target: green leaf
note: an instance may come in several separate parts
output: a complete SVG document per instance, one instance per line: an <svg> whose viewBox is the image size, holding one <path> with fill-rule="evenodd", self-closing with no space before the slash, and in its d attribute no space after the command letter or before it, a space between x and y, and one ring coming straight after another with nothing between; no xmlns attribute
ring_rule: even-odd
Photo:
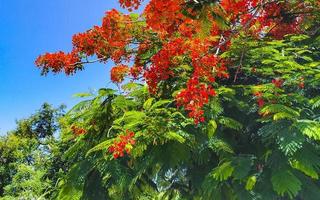
<svg viewBox="0 0 320 200"><path fill-rule="evenodd" d="M294 161L293 161L291 165L292 165L292 167L301 171L304 173L308 176L314 179L318 179L318 174L314 169L313 167L308 164L306 165L303 163L296 160Z"/></svg>
<svg viewBox="0 0 320 200"><path fill-rule="evenodd" d="M266 65L272 64L276 64L277 62L278 61L267 59L266 59L262 61L262 64L268 64Z"/></svg>
<svg viewBox="0 0 320 200"><path fill-rule="evenodd" d="M220 139L213 137L209 140L209 142L208 146L214 151L218 153L220 152L220 151L229 153L233 154L234 152L231 146L227 143L221 139Z"/></svg>
<svg viewBox="0 0 320 200"><path fill-rule="evenodd" d="M316 109L320 107L320 97L317 97L313 99L312 98L310 102L313 104L312 107L312 109Z"/></svg>
<svg viewBox="0 0 320 200"><path fill-rule="evenodd" d="M137 143L139 144L135 144L134 149L133 147L131 155L134 157L132 158L135 158L140 157L144 155L145 149L146 151L148 146L147 145L142 143Z"/></svg>
<svg viewBox="0 0 320 200"><path fill-rule="evenodd" d="M210 120L208 124L208 129L207 127L208 131L208 136L209 138L213 137L215 133L217 128L217 124L215 120Z"/></svg>
<svg viewBox="0 0 320 200"><path fill-rule="evenodd" d="M129 99L122 95L121 95L117 96L117 97L113 99L112 104L112 105L114 108L118 108L124 111L125 111L131 108L136 106L137 104L136 102Z"/></svg>
<svg viewBox="0 0 320 200"><path fill-rule="evenodd" d="M300 134L298 134L290 129L291 128L284 128L284 129L278 132L277 131L277 136L276 141L279 146L279 149L287 156L291 156L296 152L303 147L303 144L305 140L304 136L303 136Z"/></svg>
<svg viewBox="0 0 320 200"><path fill-rule="evenodd" d="M154 100L154 98L150 98L146 101L145 102L143 106L143 107L145 110L149 110L151 107Z"/></svg>
<svg viewBox="0 0 320 200"><path fill-rule="evenodd" d="M232 160L232 166L236 169L233 173L233 177L236 179L242 180L243 179L247 176L250 171L253 164L253 157L249 155L244 155L242 156L233 157Z"/></svg>
<svg viewBox="0 0 320 200"><path fill-rule="evenodd" d="M75 157L78 152L78 150L83 148L85 145L84 141L80 139L81 140L77 140L65 153L64 152L63 159L67 159L70 158Z"/></svg>
<svg viewBox="0 0 320 200"><path fill-rule="evenodd" d="M300 181L291 171L287 170L279 170L272 174L272 176L271 180L273 188L280 196L284 196L286 194L292 199L297 196L298 192L301 190L301 186L302 184Z"/></svg>
<svg viewBox="0 0 320 200"><path fill-rule="evenodd" d="M143 112L135 111L129 111L124 113L123 117L119 118L113 122L115 123L113 124L121 125L123 122L123 128L131 130L130 129L134 128L139 125L145 123L144 119L146 116L147 115Z"/></svg>
<svg viewBox="0 0 320 200"><path fill-rule="evenodd" d="M217 90L217 92L219 95L228 96L230 97L235 95L236 93L236 91L234 89L225 87L219 87Z"/></svg>
<svg viewBox="0 0 320 200"><path fill-rule="evenodd" d="M209 21L206 14L202 14L204 15L201 15L199 20L200 24L200 29L198 31L198 37L202 39L206 38L210 35L210 31L212 26L212 24L210 20Z"/></svg>
<svg viewBox="0 0 320 200"><path fill-rule="evenodd" d="M178 134L178 133L171 131L167 133L166 132L165 136L167 139L177 141L180 143L184 143L185 142L185 138Z"/></svg>
<svg viewBox="0 0 320 200"><path fill-rule="evenodd" d="M114 140L111 139L107 140L99 144L92 148L86 153L86 157L90 154L97 151L106 150L112 145L113 141Z"/></svg>
<svg viewBox="0 0 320 200"><path fill-rule="evenodd" d="M82 190L80 189L75 188L70 185L66 185L61 188L60 187L59 193L57 199L60 200L80 200L82 195Z"/></svg>
<svg viewBox="0 0 320 200"><path fill-rule="evenodd" d="M319 140L320 140L320 123L315 121L309 120L298 120L294 125L302 134L307 136L312 139Z"/></svg>
<svg viewBox="0 0 320 200"><path fill-rule="evenodd" d="M135 21L139 19L140 15L137 13L130 13L129 15L133 21Z"/></svg>
<svg viewBox="0 0 320 200"><path fill-rule="evenodd" d="M285 112L280 112L273 115L273 120L276 121L286 119L292 120L295 119L295 116L292 115Z"/></svg>
<svg viewBox="0 0 320 200"><path fill-rule="evenodd" d="M83 111L87 109L91 106L92 102L92 100L85 100L83 101L82 101L71 108L66 114L67 115L71 114L72 113L78 113Z"/></svg>
<svg viewBox="0 0 320 200"><path fill-rule="evenodd" d="M247 189L245 190L251 191L254 187L256 183L257 179L257 177L255 176L250 176L247 181L246 184L245 188Z"/></svg>
<svg viewBox="0 0 320 200"><path fill-rule="evenodd" d="M100 88L98 92L99 96L104 96L111 95L115 93L115 90L107 88L101 88L101 90Z"/></svg>
<svg viewBox="0 0 320 200"><path fill-rule="evenodd" d="M122 89L126 91L130 91L140 88L138 87L142 87L142 85L137 83L131 82L128 83L123 85L122 88Z"/></svg>
<svg viewBox="0 0 320 200"><path fill-rule="evenodd" d="M294 156L292 161L290 163L292 167L302 172L308 176L314 179L318 179L319 177L320 163L320 156L317 150L315 150L313 146L309 145L305 145L304 148L300 149Z"/></svg>
<svg viewBox="0 0 320 200"><path fill-rule="evenodd" d="M273 118L277 120L282 117L283 118L289 118L294 119L300 116L299 112L298 112L295 110L284 105L278 104L270 104L272 105L268 105L261 109L261 113L265 114L263 115L273 114L282 113L280 114Z"/></svg>
<svg viewBox="0 0 320 200"><path fill-rule="evenodd" d="M276 136L280 133L280 135L283 131L287 132L291 124L287 121L277 121L265 125L261 127L258 131L258 136L259 134L262 138L262 141L265 142L271 140L273 141Z"/></svg>
<svg viewBox="0 0 320 200"><path fill-rule="evenodd" d="M164 105L168 105L168 104L172 103L172 100L161 100L156 102L151 106L150 110L152 110L156 108L158 108Z"/></svg>
<svg viewBox="0 0 320 200"><path fill-rule="evenodd" d="M179 68L184 69L186 71L191 71L193 69L190 65L184 64L182 65L180 65Z"/></svg>
<svg viewBox="0 0 320 200"><path fill-rule="evenodd" d="M234 170L234 168L231 164L231 161L227 162L225 162L214 169L211 174L213 178L217 179L215 180L223 181L227 180L230 176L231 177Z"/></svg>
<svg viewBox="0 0 320 200"><path fill-rule="evenodd" d="M93 95L90 93L77 93L72 96L78 98L89 97Z"/></svg>
<svg viewBox="0 0 320 200"><path fill-rule="evenodd" d="M220 118L219 119L219 123L223 125L228 128L235 129L233 130L238 130L238 131L242 129L243 127L243 125L239 122L231 118L227 117L222 117Z"/></svg>
<svg viewBox="0 0 320 200"><path fill-rule="evenodd" d="M87 175L92 169L92 163L85 159L78 162L75 164L70 168L66 178L66 182L63 182L62 185L61 190L60 188L58 199L61 200L80 200L81 197L83 193L83 187L85 179Z"/></svg>

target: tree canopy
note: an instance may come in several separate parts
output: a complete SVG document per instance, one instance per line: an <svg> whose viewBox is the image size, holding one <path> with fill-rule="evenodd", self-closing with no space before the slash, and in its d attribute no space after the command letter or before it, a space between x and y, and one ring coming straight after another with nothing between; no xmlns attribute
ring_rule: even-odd
<svg viewBox="0 0 320 200"><path fill-rule="evenodd" d="M101 88L96 94L86 93L77 94L85 99L70 110L60 119L61 139L67 149L63 154L64 162L71 163L66 173L60 177L54 193L56 199L169 199L184 199L251 200L292 199L317 200L320 195L319 173L320 169L319 145L320 137L320 23L320 0L278 0L149 0L141 16L132 12L140 6L142 0L119 0L122 7L128 9L129 13L125 14L114 9L106 12L101 24L83 33L75 34L72 39L73 49L69 52L46 53L37 57L36 64L44 75L51 72L72 75L85 68L87 64L95 62L105 63L110 60L116 64L110 71L111 79L119 89ZM42 129L55 128L47 123L35 123L32 133L39 139L48 136ZM24 167L22 171L30 170Z"/></svg>
<svg viewBox="0 0 320 200"><path fill-rule="evenodd" d="M63 146L54 135L58 133L59 127L57 119L63 115L63 106L59 108L54 108L45 102L36 113L25 119L17 121L17 128L6 135L7 136L0 137L0 199L6 200L17 199L42 199L52 194L54 190L61 173L67 170L67 162L61 160L61 156L63 152Z"/></svg>

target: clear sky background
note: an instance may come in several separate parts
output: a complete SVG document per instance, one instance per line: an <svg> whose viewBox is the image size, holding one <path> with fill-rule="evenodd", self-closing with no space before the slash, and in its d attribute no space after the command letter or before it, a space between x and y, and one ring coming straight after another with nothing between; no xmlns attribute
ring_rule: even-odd
<svg viewBox="0 0 320 200"><path fill-rule="evenodd" d="M0 135L15 128L15 120L27 117L35 112L45 101L56 106L64 104L69 108L80 100L72 97L74 93L85 92L107 86L111 87L109 76L109 70L112 64L95 64L87 65L84 71L78 73L74 76L67 77L63 74L43 76L40 76L40 70L35 67L34 61L39 54L46 52L53 52L59 50L65 50L67 51L71 49L71 38L73 34L84 31L90 28L94 25L100 25L105 12L113 8L120 9L117 0L55 0L51 1L35 0L0 0Z"/></svg>

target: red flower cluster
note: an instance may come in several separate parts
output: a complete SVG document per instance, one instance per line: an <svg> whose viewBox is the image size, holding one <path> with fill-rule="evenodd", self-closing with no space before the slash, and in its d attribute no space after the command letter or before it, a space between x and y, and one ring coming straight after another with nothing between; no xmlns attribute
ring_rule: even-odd
<svg viewBox="0 0 320 200"><path fill-rule="evenodd" d="M77 67L76 63L80 62L80 58L78 54L76 52L72 51L72 52L67 54L61 51L60 51L56 53L47 53L38 57L35 62L35 63L38 67L42 67L44 73L46 73L51 70L52 72L57 73L63 70L67 75L74 73L77 68Z"/></svg>
<svg viewBox="0 0 320 200"><path fill-rule="evenodd" d="M85 54L88 56L92 56L95 54L99 56L102 53L100 49L104 48L105 46L102 39L102 31L100 27L96 26L94 28L84 33L75 34L73 37L72 41L75 51L84 53ZM99 46L101 48L96 48Z"/></svg>
<svg viewBox="0 0 320 200"><path fill-rule="evenodd" d="M205 118L203 117L204 113L203 106L209 102L209 98L216 95L215 91L212 87L205 84L199 82L198 78L191 78L187 83L187 88L183 90L176 96L177 104L179 106L183 106L185 110L189 111L189 117L194 119L195 124L197 124L200 122L204 122Z"/></svg>
<svg viewBox="0 0 320 200"><path fill-rule="evenodd" d="M185 52L185 49L183 43L184 41L180 38L178 38L164 45L163 46L161 50L151 58L152 65L150 67L145 73L144 76L146 80L149 87L150 92L155 93L157 89L157 86L160 81L167 80L169 77L174 75L172 68L175 64L174 60L173 62L174 57L181 55Z"/></svg>
<svg viewBox="0 0 320 200"><path fill-rule="evenodd" d="M255 5L257 2L257 0L249 1L251 0L221 0L221 3L220 3L223 9L231 16L231 20L235 20L238 15L241 14L245 14L247 11L248 13L248 8Z"/></svg>
<svg viewBox="0 0 320 200"><path fill-rule="evenodd" d="M180 25L178 29L178 31L181 35L185 37L192 38L192 36L196 34L201 27L199 21L191 19L185 19Z"/></svg>
<svg viewBox="0 0 320 200"><path fill-rule="evenodd" d="M118 10L113 9L113 10L106 12L106 16L103 19L102 28L101 26L102 31L103 41L108 45L102 49L102 55L109 55L114 62L119 63L123 60L129 61L130 55L127 51L126 46L131 43L132 37L132 18L128 15L124 15L117 11ZM96 48L101 48L101 46L97 46Z"/></svg>
<svg viewBox="0 0 320 200"><path fill-rule="evenodd" d="M296 20L291 23L274 24L274 26L269 33L273 38L278 39L282 39L285 35L290 34L300 33L300 29L299 24L300 24L300 20Z"/></svg>
<svg viewBox="0 0 320 200"><path fill-rule="evenodd" d="M129 67L126 65L120 65L113 67L111 70L111 78L112 82L117 83L121 83L127 75L129 71Z"/></svg>
<svg viewBox="0 0 320 200"><path fill-rule="evenodd" d="M277 79L273 79L272 82L273 83L275 87L280 88L281 88L284 82L282 79L278 78Z"/></svg>
<svg viewBox="0 0 320 200"><path fill-rule="evenodd" d="M102 32L104 40L107 41L109 46L115 48L122 48L126 46L130 41L132 36L130 32L130 31L132 27L132 20L129 15L124 15L117 11L117 10L113 9L113 10L106 12L106 16L103 18L102 27Z"/></svg>
<svg viewBox="0 0 320 200"><path fill-rule="evenodd" d="M87 132L85 129L77 127L78 126L72 125L71 128L72 132L76 135L78 136L81 135L88 133Z"/></svg>
<svg viewBox="0 0 320 200"><path fill-rule="evenodd" d="M203 107L211 96L214 96L214 90L210 87L217 78L229 78L226 61L218 57L228 49L234 37L238 37L239 33L259 38L269 36L276 38L280 38L289 33L298 33L300 25L308 15L303 15L304 11L308 11L311 7L302 1L285 1L235 0L220 0L213 6L206 6L200 11L192 10L187 6L192 1L178 0L149 0L141 18L146 20L146 24L137 21L137 17L122 14L116 10L107 11L101 26L96 26L86 32L74 35L73 40L73 49L71 53L58 52L53 54L48 53L39 57L36 62L37 66L42 68L45 73L49 71L58 72L63 71L67 74L71 74L82 67L81 58L84 64L88 62L87 57L94 56L101 62L105 62L110 58L118 65L111 69L111 80L116 83L120 83L129 75L136 79L144 76L151 93L156 93L159 83L180 75L181 70L178 66L187 65L192 67L184 71L183 78L189 80L186 84L186 88L177 96L177 102L188 111L190 117L194 118L196 123L203 120ZM121 6L130 10L138 8L143 0L119 0ZM260 108L264 103L262 94L256 94ZM212 12L226 20L226 24L217 21L217 17L212 16ZM283 81L275 79L272 83L277 87L282 87ZM196 18L189 18L181 12L186 11ZM122 63L133 63L134 66L130 68ZM299 87L304 88L304 82L300 80ZM158 49L156 54L152 54L154 49ZM253 67L252 72L257 71ZM148 56L152 56L150 61Z"/></svg>
<svg viewBox="0 0 320 200"><path fill-rule="evenodd" d="M300 29L299 24L300 24L302 20L302 16L298 15L290 15L290 9L286 7L288 4L276 2L271 2L265 5L263 10L256 19L255 19L258 24L260 24L260 28L255 32L258 33L262 30L267 33L271 36L277 39L282 39L284 35L288 34L292 34L300 32ZM301 5L298 6L301 7Z"/></svg>
<svg viewBox="0 0 320 200"><path fill-rule="evenodd" d="M50 70L57 73L63 70L67 74L72 74L77 69L81 69L81 59L79 55L91 56L96 55L103 62L109 58L111 58L114 62L118 63L122 60L128 60L130 55L127 52L126 47L130 42L132 38L131 34L132 22L130 15L124 15L113 9L105 14L107 15L103 19L102 27L96 26L87 32L74 35L72 40L73 44L73 49L71 53L65 53L60 51L55 53L47 53L38 57L35 63L39 67L41 67L44 73L48 72Z"/></svg>
<svg viewBox="0 0 320 200"><path fill-rule="evenodd" d="M194 60L193 62L194 70L194 75L192 76L203 77L207 77L210 82L214 82L214 74L213 72L218 62L218 60L216 56L214 55L206 55L197 60L198 61Z"/></svg>
<svg viewBox="0 0 320 200"><path fill-rule="evenodd" d="M304 89L305 86L304 82L300 82L298 86L300 87L298 88Z"/></svg>
<svg viewBox="0 0 320 200"><path fill-rule="evenodd" d="M125 47L129 44L132 38L130 31L132 25L132 21L130 16L121 14L117 10L113 9L113 10L106 12L103 22L101 27L97 26L90 30L84 33L77 34L73 36L73 42L74 50L86 54L87 56L91 56L95 54L99 58L108 57L110 56L113 61L119 63L122 57L126 57L126 51Z"/></svg>
<svg viewBox="0 0 320 200"><path fill-rule="evenodd" d="M190 40L189 39L188 46L188 52L193 62L193 64L197 64L196 63L202 56L207 53L210 47L210 41L204 40L202 40L198 38Z"/></svg>
<svg viewBox="0 0 320 200"><path fill-rule="evenodd" d="M134 66L130 68L130 73L129 73L134 79L138 79L140 74L142 73L143 69L143 67L138 65L134 65Z"/></svg>
<svg viewBox="0 0 320 200"><path fill-rule="evenodd" d="M264 105L265 103L265 102L263 98L263 96L262 92L258 92L254 93L254 96L256 96L258 105L261 109Z"/></svg>
<svg viewBox="0 0 320 200"><path fill-rule="evenodd" d="M164 35L168 34L172 34L173 32L177 30L177 24L183 23L182 22L184 17L181 12L181 7L184 2L184 0L151 0L147 6L144 12L148 26L154 30Z"/></svg>
<svg viewBox="0 0 320 200"><path fill-rule="evenodd" d="M299 81L299 84L298 85L300 89L304 89L305 87L304 79L302 76Z"/></svg>
<svg viewBox="0 0 320 200"><path fill-rule="evenodd" d="M227 71L227 68L224 61L220 58L214 55L206 55L201 57L197 60L193 60L194 72L193 76L198 77L209 80L209 82L213 82L215 81L215 77L222 78L229 78L229 75Z"/></svg>
<svg viewBox="0 0 320 200"><path fill-rule="evenodd" d="M124 8L128 8L129 11L132 11L134 9L138 9L138 8L140 5L142 0L119 0L120 5Z"/></svg>
<svg viewBox="0 0 320 200"><path fill-rule="evenodd" d="M135 139L133 139L134 135L134 132L126 130L126 134L120 135L116 138L114 142L108 149L109 152L113 154L114 159L116 159L119 157L123 157L125 152L129 155L133 147L131 146L135 144Z"/></svg>

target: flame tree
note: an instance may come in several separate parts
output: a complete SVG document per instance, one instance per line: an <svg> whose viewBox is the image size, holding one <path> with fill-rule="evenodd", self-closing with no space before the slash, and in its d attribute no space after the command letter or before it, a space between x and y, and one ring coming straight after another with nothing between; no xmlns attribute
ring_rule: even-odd
<svg viewBox="0 0 320 200"><path fill-rule="evenodd" d="M320 194L319 172L320 168L319 146L320 134L320 98L319 94L320 60L320 0L301 1L241 0L149 0L141 16L131 12L139 7L143 0L119 0L122 7L128 9L131 14L124 14L116 10L107 11L100 26L96 26L83 33L75 34L72 39L73 49L69 52L46 53L37 57L36 64L41 70L42 74L63 72L68 75L74 75L90 63L112 61L116 64L111 70L111 80L119 87L118 91L106 88L101 88L97 94L79 94L79 96L93 96L90 100L83 101L70 110L62 120L64 140L73 141L73 145L66 153L64 158L74 160L74 165L59 186L58 199L95 199L268 199L316 199Z"/></svg>

